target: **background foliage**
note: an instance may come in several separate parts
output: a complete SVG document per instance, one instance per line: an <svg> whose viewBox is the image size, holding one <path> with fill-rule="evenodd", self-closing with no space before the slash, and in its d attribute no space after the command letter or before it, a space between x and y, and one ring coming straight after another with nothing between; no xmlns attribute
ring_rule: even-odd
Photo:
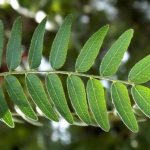
<svg viewBox="0 0 150 150"><path fill-rule="evenodd" d="M89 0L74 0L70 1L66 0L44 0L38 1L32 0L28 1L24 0L16 1L18 0L12 0L8 1L6 0L7 4L1 4L3 0L0 3L0 17L5 24L6 37L9 37L11 27L15 19L18 15L22 15L23 21L23 46L24 52L22 65L25 66L31 38L33 31L37 25L37 22L41 21L39 16L44 12L48 14L48 18L50 22L45 37L44 57L48 59L50 46L57 31L59 25L65 17L71 12L74 16L74 20L72 32L72 41L69 47L69 54L67 60L67 62L64 67L65 70L74 70L74 64L79 51L89 36L103 25L110 24L111 28L107 37L102 47L101 52L102 54L97 58L103 57L106 51L117 37L128 28L133 28L135 31L134 37L128 50L129 59L124 62L120 70L117 74L119 79L126 80L130 68L139 60L150 53L149 41L150 27L150 11L149 13L150 2L147 0L142 1L138 0ZM140 132L136 134L131 133L120 121L114 120L111 125L112 129L109 133L105 133L99 128L85 127L69 126L62 121L58 124L42 120L45 125L41 127L36 127L29 124L16 124L16 129L10 129L1 124L0 133L0 145L4 150L17 149L26 149L24 150L37 149L41 150L46 149L79 149L83 150L100 149L135 149L140 150L145 148L150 149L149 140L149 121L140 123ZM91 74L96 74L99 67L95 65L90 71ZM1 68L1 72L7 71L4 60L3 65ZM146 86L150 86L148 82ZM108 100L110 95L108 94Z"/></svg>

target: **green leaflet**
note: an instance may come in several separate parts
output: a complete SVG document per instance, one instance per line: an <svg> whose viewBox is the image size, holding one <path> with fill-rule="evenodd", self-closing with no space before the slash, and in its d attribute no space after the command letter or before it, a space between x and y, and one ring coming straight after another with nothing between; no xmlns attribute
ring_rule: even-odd
<svg viewBox="0 0 150 150"><path fill-rule="evenodd" d="M53 74L49 74L48 76L47 74L46 81L47 90L51 98L60 114L70 123L72 124L73 122L73 118L68 106L66 100L65 95L61 81L59 77L57 76L59 75Z"/></svg>
<svg viewBox="0 0 150 150"><path fill-rule="evenodd" d="M148 55L148 56L144 58L134 65L130 72L129 71L129 75L128 77L129 81L133 82L137 84L143 83L149 81L150 79L150 55Z"/></svg>
<svg viewBox="0 0 150 150"><path fill-rule="evenodd" d="M131 90L133 98L135 102L141 110L146 116L150 117L150 89L146 87L138 85L134 85L136 86L133 86Z"/></svg>
<svg viewBox="0 0 150 150"><path fill-rule="evenodd" d="M7 44L6 53L6 59L7 65L9 69L9 70L13 70L17 68L17 67L20 63L21 59L21 40L22 36L21 38L22 34L21 36L22 32L22 22L21 17L18 17L15 21L12 28L11 35Z"/></svg>
<svg viewBox="0 0 150 150"><path fill-rule="evenodd" d="M58 116L54 110L54 109L50 103L40 80L36 75L32 74L28 74L26 77L26 84L31 97L34 102L39 108L47 118L55 121L58 121Z"/></svg>
<svg viewBox="0 0 150 150"><path fill-rule="evenodd" d="M76 71L79 72L85 72L89 70L93 64L98 54L104 39L109 28L109 26L107 25L101 28L90 37L81 50L81 51L76 61L75 68Z"/></svg>
<svg viewBox="0 0 150 150"><path fill-rule="evenodd" d="M29 65L31 69L35 69L36 68L40 65L42 56L43 44L45 30L45 26L47 19L47 17L45 17L42 21L37 27L34 32L32 38L29 50L29 54L28 58L29 62Z"/></svg>
<svg viewBox="0 0 150 150"><path fill-rule="evenodd" d="M69 96L72 104L76 112L82 121L83 120L86 124L90 124L91 123L91 119L90 119L88 111L88 107L87 103L86 98L85 88L83 83L81 79L79 77L72 75L67 78L67 87Z"/></svg>
<svg viewBox="0 0 150 150"><path fill-rule="evenodd" d="M4 41L4 26L2 21L0 19L0 66L1 68L2 60L3 49Z"/></svg>
<svg viewBox="0 0 150 150"><path fill-rule="evenodd" d="M11 99L18 107L23 114L27 117L34 120L37 120L37 117L32 108L25 95L21 86L21 85L16 77L12 75L8 75L5 77L5 81L6 89Z"/></svg>
<svg viewBox="0 0 150 150"><path fill-rule="evenodd" d="M119 83L115 82L117 83L113 83L111 87L111 93L112 99L118 114L119 114L119 115L121 119L129 129L133 132L138 132L138 125L131 106L130 100L126 86L121 83L117 82Z"/></svg>
<svg viewBox="0 0 150 150"><path fill-rule="evenodd" d="M0 88L0 120L1 120L7 125L12 128L14 128L15 124L14 126L14 121L13 121L11 113L9 109L5 100L4 94L2 88Z"/></svg>
<svg viewBox="0 0 150 150"><path fill-rule="evenodd" d="M111 76L116 73L116 72L118 69L125 52L126 52L127 49L133 36L133 29L128 29L130 30L125 31L117 40L111 47L103 58L100 66L100 74L103 76Z"/></svg>
<svg viewBox="0 0 150 150"><path fill-rule="evenodd" d="M64 64L66 59L68 47L71 31L72 19L73 19L72 15L70 15L66 17L63 23L59 29L53 42L50 54L49 62L50 60L51 65L54 69L58 69L62 67Z"/></svg>
<svg viewBox="0 0 150 150"><path fill-rule="evenodd" d="M100 82L99 80L93 79L89 79L87 83L87 89L86 87L87 93L87 95L90 108L96 121L103 130L107 132L109 131L110 127L108 119L108 117L106 105L104 91L103 87Z"/></svg>

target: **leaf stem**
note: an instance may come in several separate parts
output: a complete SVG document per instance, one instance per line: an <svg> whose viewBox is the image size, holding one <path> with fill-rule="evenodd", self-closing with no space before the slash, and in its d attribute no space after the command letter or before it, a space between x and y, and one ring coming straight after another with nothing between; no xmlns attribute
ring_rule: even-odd
<svg viewBox="0 0 150 150"><path fill-rule="evenodd" d="M17 112L12 112L12 115L15 122L20 123L24 123L24 119L25 120L34 125L40 126L42 125L42 121L40 120L41 121L36 121L28 120L26 117L26 119L21 117L20 114L16 113ZM90 126L88 125L92 126L99 127L98 125L92 117L93 117L90 113L90 116L92 120L91 124L87 125L87 124L81 121L75 113L72 113L74 120L73 124L69 124L71 125L82 126ZM108 115L110 120L112 121L110 122L116 122L120 121L120 120L119 116L115 115L114 111L108 111ZM144 117L137 116L137 121L140 122L145 122L147 119ZM43 116L37 113L35 114L39 117L38 118L44 117Z"/></svg>
<svg viewBox="0 0 150 150"><path fill-rule="evenodd" d="M30 70L26 70L24 71L12 71L0 73L0 76L4 76L12 74L14 75L23 74L33 73L34 74L41 74L45 73L48 74L57 74L70 75L74 75L82 77L91 78L93 78L101 80L105 80L111 82L120 82L127 85L132 85L132 86L135 84L129 81L115 80L108 77L106 77L95 75L85 74L77 72L63 71L54 71L56 70L52 71L42 71L32 70L28 71Z"/></svg>

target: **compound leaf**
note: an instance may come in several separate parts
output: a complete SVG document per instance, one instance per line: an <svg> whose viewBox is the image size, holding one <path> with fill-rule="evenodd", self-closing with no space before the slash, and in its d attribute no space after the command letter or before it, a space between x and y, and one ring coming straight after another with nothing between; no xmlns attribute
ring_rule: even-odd
<svg viewBox="0 0 150 150"><path fill-rule="evenodd" d="M138 125L132 109L128 93L126 86L121 83L117 82L115 83L113 83L111 87L111 94L114 105L121 119L129 129L133 132L138 132Z"/></svg>
<svg viewBox="0 0 150 150"><path fill-rule="evenodd" d="M47 118L55 121L58 121L58 116L56 112L55 113L54 109L50 103L47 96L45 92L42 84L40 80L36 75L32 74L28 74L26 77L26 83L29 93L32 98L32 99L34 102Z"/></svg>
<svg viewBox="0 0 150 150"><path fill-rule="evenodd" d="M73 122L73 118L68 106L67 103L65 95L61 81L59 77L57 76L59 75L53 74L49 74L48 76L47 74L46 81L47 90L51 98L60 114L70 123L72 124Z"/></svg>
<svg viewBox="0 0 150 150"><path fill-rule="evenodd" d="M108 117L106 105L104 91L103 87L99 80L93 79L89 79L87 83L87 89L86 87L87 93L87 95L90 108L96 121L103 130L107 132L109 131L110 127L108 119Z"/></svg>
<svg viewBox="0 0 150 150"><path fill-rule="evenodd" d="M53 42L50 54L50 56L49 60L51 64L54 69L58 69L62 67L65 62L67 54L68 46L71 32L72 18L73 18L72 15L70 15L66 17L63 23L59 29Z"/></svg>
<svg viewBox="0 0 150 150"><path fill-rule="evenodd" d="M7 44L6 53L6 59L7 65L9 69L9 70L13 70L17 68L17 67L20 63L21 59L21 40L22 36L21 38L22 34L21 36L22 32L22 22L21 17L18 17L15 21L12 28L11 35Z"/></svg>
<svg viewBox="0 0 150 150"><path fill-rule="evenodd" d="M98 54L104 39L109 28L109 26L107 25L101 28L90 37L81 50L81 51L76 61L76 63L75 68L77 72L85 72L89 70L93 64Z"/></svg>
<svg viewBox="0 0 150 150"><path fill-rule="evenodd" d="M103 58L100 66L100 74L103 76L111 76L116 73L116 72L118 69L125 52L126 52L127 49L133 36L133 29L128 29L130 30L125 31L111 47Z"/></svg>
<svg viewBox="0 0 150 150"><path fill-rule="evenodd" d="M73 106L73 107L81 120L86 123L89 124L91 123L91 119L90 119L88 111L88 107L86 99L86 96L84 84L80 78L76 76L72 75L70 75L67 79L67 86L68 92L71 102Z"/></svg>

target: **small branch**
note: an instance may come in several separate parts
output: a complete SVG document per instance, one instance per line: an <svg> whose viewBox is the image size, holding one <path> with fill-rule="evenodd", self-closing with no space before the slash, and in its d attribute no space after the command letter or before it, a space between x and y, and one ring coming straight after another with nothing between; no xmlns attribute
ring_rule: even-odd
<svg viewBox="0 0 150 150"><path fill-rule="evenodd" d="M95 119L94 119L92 114L90 113L89 113L91 120L91 124L87 124L80 120L76 113L72 113L72 115L74 119L74 120L73 124L69 124L72 126L90 126L99 127L99 126L95 121ZM21 118L23 117L19 114L15 112L12 112L12 116L13 116L15 122L20 123L24 123L24 121L22 120L24 120L33 125L40 126L42 126L43 125L41 121L40 122L38 121L34 121L28 118L25 117ZM115 123L116 122L120 121L120 117L116 115L115 115L114 111L108 111L108 116L110 121ZM144 117L140 116L142 117L139 116L135 116L137 117L137 121L140 122L144 122L148 120L143 116ZM45 116L39 115L37 112L36 115L40 118L44 117ZM18 117L20 118L15 118ZM61 116L60 117L61 119Z"/></svg>
<svg viewBox="0 0 150 150"><path fill-rule="evenodd" d="M0 73L0 76L12 75L25 74L31 73L36 74L44 73L49 74L57 74L70 75L74 75L82 77L91 78L93 78L97 79L104 80L111 82L120 82L127 85L131 85L133 86L134 84L128 81L116 80L114 80L108 77L104 77L96 75L92 75L75 72L63 71L44 71L30 70L31 71L25 70L27 71L12 71Z"/></svg>

